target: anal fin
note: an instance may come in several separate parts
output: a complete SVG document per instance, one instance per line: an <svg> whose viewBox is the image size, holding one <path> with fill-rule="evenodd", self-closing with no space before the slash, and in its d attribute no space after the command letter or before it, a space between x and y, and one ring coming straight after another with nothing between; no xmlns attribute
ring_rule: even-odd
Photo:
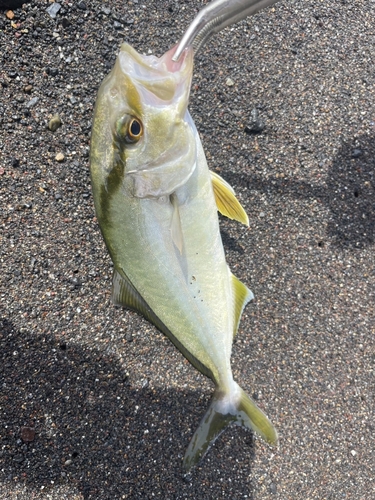
<svg viewBox="0 0 375 500"><path fill-rule="evenodd" d="M223 179L216 173L212 171L210 171L214 194L217 207L219 212L223 215L231 219L237 220L247 226L249 226L249 219L244 209L236 197L233 188Z"/></svg>
<svg viewBox="0 0 375 500"><path fill-rule="evenodd" d="M145 301L132 284L128 278L122 276L118 270L114 269L112 285L112 301L115 305L120 306L134 310L142 315L164 333L167 333L164 325Z"/></svg>
<svg viewBox="0 0 375 500"><path fill-rule="evenodd" d="M149 321L159 330L170 339L181 353L200 371L209 378L213 378L210 368L206 366L191 354L189 351L184 345L168 328L159 318L140 294L133 285L129 279L124 273L120 273L117 269L114 269L112 287L112 301L115 305L120 306L134 310L145 317Z"/></svg>

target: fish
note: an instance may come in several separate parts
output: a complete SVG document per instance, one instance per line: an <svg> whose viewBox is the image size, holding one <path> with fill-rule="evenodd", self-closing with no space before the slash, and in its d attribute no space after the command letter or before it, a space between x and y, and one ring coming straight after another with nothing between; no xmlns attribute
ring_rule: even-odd
<svg viewBox="0 0 375 500"><path fill-rule="evenodd" d="M172 60L176 46L160 57L140 54L127 43L123 43L113 68L101 84L96 101L93 120L90 151L90 166L93 197L98 223L113 264L112 300L114 304L137 311L166 335L195 368L213 381L215 388L211 403L190 441L183 460L183 468L187 473L199 462L222 431L231 423L250 429L273 446L278 442L277 432L270 420L233 378L230 361L233 339L237 332L244 307L253 299L253 294L230 270L226 260L220 232L218 212L247 225L249 220L232 187L217 174L209 170L202 145L188 106L193 69L193 49L187 48L177 62Z"/></svg>

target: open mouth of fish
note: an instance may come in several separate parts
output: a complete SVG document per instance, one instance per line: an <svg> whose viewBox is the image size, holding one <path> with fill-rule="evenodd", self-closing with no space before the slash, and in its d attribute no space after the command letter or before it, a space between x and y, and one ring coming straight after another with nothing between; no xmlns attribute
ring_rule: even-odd
<svg viewBox="0 0 375 500"><path fill-rule="evenodd" d="M193 62L193 52L192 48L186 48L178 61L173 61L173 57L178 46L173 47L160 58L154 55L141 55L128 45L124 45L119 55L119 60L123 73L127 75L145 95L145 101L152 106L163 106L168 105L171 101L175 102L184 96L184 111L186 110L188 102L192 74Z"/></svg>

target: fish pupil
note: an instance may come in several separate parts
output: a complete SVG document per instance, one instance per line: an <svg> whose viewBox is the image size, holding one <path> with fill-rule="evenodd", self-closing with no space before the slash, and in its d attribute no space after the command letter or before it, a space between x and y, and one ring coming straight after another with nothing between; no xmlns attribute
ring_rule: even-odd
<svg viewBox="0 0 375 500"><path fill-rule="evenodd" d="M133 119L130 125L130 132L131 136L136 137L137 137L140 135L141 131L141 126L139 122L137 120Z"/></svg>

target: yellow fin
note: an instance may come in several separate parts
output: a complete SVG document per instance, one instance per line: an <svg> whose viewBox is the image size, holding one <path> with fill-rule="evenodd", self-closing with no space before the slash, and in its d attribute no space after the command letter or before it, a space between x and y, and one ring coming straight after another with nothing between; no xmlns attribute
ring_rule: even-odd
<svg viewBox="0 0 375 500"><path fill-rule="evenodd" d="M163 324L148 305L135 288L127 277L123 277L117 269L114 269L112 285L112 301L115 305L125 307L134 310L142 315L157 327L161 331L165 334L165 328Z"/></svg>
<svg viewBox="0 0 375 500"><path fill-rule="evenodd" d="M233 336L235 336L238 330L239 325L242 313L247 303L251 301L254 297L253 293L249 290L245 284L244 284L237 278L232 274L233 301L234 321L234 327Z"/></svg>
<svg viewBox="0 0 375 500"><path fill-rule="evenodd" d="M203 457L215 440L230 423L250 429L254 431L268 443L277 447L278 441L278 435L276 430L271 422L265 414L245 392L240 386L233 381L232 392L229 393L219 387L216 390L208 410L202 419L190 442L185 454L183 462L183 466L186 472L189 472Z"/></svg>
<svg viewBox="0 0 375 500"><path fill-rule="evenodd" d="M149 306L136 289L126 275L121 274L117 269L114 269L112 284L112 294L111 298L114 305L123 307L134 310L145 317L149 321L157 327L160 331L166 335L168 335L169 331L158 317Z"/></svg>
<svg viewBox="0 0 375 500"><path fill-rule="evenodd" d="M200 371L209 378L214 378L210 369L207 367L191 354L187 348L177 339L162 321L158 317L136 289L127 276L123 272L121 273L116 269L114 269L112 285L112 301L115 305L125 307L134 310L142 315L170 339L185 357Z"/></svg>
<svg viewBox="0 0 375 500"><path fill-rule="evenodd" d="M247 226L249 226L249 219L244 209L236 197L233 188L223 179L216 173L212 171L210 171L213 188L217 207L219 212L223 215L231 219L237 220Z"/></svg>

